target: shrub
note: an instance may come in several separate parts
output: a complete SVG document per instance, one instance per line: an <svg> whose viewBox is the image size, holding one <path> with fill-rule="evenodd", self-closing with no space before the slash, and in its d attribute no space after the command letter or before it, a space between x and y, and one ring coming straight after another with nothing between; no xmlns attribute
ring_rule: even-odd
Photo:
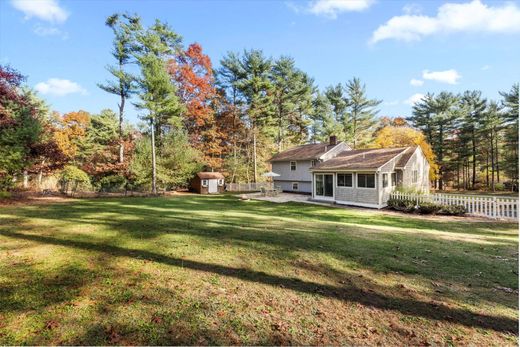
<svg viewBox="0 0 520 347"><path fill-rule="evenodd" d="M11 193L7 191L0 191L0 199L9 199L11 197Z"/></svg>
<svg viewBox="0 0 520 347"><path fill-rule="evenodd" d="M62 191L66 192L70 190L75 191L79 189L86 189L90 188L90 179L87 173L80 169L75 166L68 165L65 166L60 175L60 182L62 187Z"/></svg>
<svg viewBox="0 0 520 347"><path fill-rule="evenodd" d="M495 190L498 191L504 191L505 189L505 185L502 183L495 183Z"/></svg>
<svg viewBox="0 0 520 347"><path fill-rule="evenodd" d="M100 190L104 192L114 192L124 190L127 184L127 180L124 176L118 175L109 175L111 176L106 176L102 178L99 182Z"/></svg>
<svg viewBox="0 0 520 347"><path fill-rule="evenodd" d="M418 212L421 214L433 214L438 212L442 207L442 205L434 203L428 202L421 202L418 207Z"/></svg>
<svg viewBox="0 0 520 347"><path fill-rule="evenodd" d="M461 216L463 215L467 212L465 207L461 205L441 205L441 207L437 213L443 215L452 215Z"/></svg>
<svg viewBox="0 0 520 347"><path fill-rule="evenodd" d="M411 212L415 211L416 207L416 205L415 201L407 199L396 199L392 198L388 200L388 205L389 207L399 211L407 212Z"/></svg>

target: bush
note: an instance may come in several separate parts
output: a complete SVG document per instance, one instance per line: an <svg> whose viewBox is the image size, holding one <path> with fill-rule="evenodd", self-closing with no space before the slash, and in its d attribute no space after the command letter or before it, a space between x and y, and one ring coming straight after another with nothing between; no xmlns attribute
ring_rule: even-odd
<svg viewBox="0 0 520 347"><path fill-rule="evenodd" d="M418 207L418 212L421 214L434 214L441 210L442 206L442 205L434 203L428 202L421 202Z"/></svg>
<svg viewBox="0 0 520 347"><path fill-rule="evenodd" d="M11 197L11 193L6 191L0 191L0 199L9 199Z"/></svg>
<svg viewBox="0 0 520 347"><path fill-rule="evenodd" d="M60 175L60 183L62 187L62 191L66 192L70 190L75 191L79 189L82 190L90 188L90 179L87 173L80 169L75 166L68 165L65 166Z"/></svg>
<svg viewBox="0 0 520 347"><path fill-rule="evenodd" d="M461 205L440 205L441 207L437 213L443 215L452 215L461 216L465 214L467 212L465 207Z"/></svg>
<svg viewBox="0 0 520 347"><path fill-rule="evenodd" d="M505 185L502 183L495 183L495 190L498 191L504 191L505 189Z"/></svg>
<svg viewBox="0 0 520 347"><path fill-rule="evenodd" d="M407 212L411 212L415 211L416 207L416 205L415 201L407 199L396 199L392 198L388 200L388 205L389 207L399 211Z"/></svg>
<svg viewBox="0 0 520 347"><path fill-rule="evenodd" d="M125 190L125 189L127 185L127 180L124 176L116 175L109 175L111 176L106 176L101 179L98 184L99 184L100 190L104 192L115 192Z"/></svg>
<svg viewBox="0 0 520 347"><path fill-rule="evenodd" d="M466 210L464 206L460 205L445 205L428 202L421 202L416 207L416 203L414 200L404 199L396 199L392 198L388 200L388 207L398 211L406 212L408 213L417 212L421 214L430 214L451 215L455 215L460 216L465 214Z"/></svg>

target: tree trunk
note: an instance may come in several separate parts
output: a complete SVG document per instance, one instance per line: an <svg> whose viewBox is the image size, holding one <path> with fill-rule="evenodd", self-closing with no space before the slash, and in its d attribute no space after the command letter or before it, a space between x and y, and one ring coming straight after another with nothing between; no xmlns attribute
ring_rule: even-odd
<svg viewBox="0 0 520 347"><path fill-rule="evenodd" d="M124 109L125 103L125 97L123 93L121 93L120 98L121 96L121 101L119 107L119 162L122 163L124 162L124 151L123 130Z"/></svg>
<svg viewBox="0 0 520 347"><path fill-rule="evenodd" d="M498 136L495 136L495 156L496 166L497 178L497 182L500 183L500 177L499 160L498 143Z"/></svg>
<svg viewBox="0 0 520 347"><path fill-rule="evenodd" d="M493 137L493 129L491 132L491 139L490 137L491 143L491 167L491 188L494 193L495 190L495 162L494 147L493 142L494 144Z"/></svg>
<svg viewBox="0 0 520 347"><path fill-rule="evenodd" d="M256 138L256 132L254 128L253 133L253 157L254 165L254 181L256 184L257 180L257 157Z"/></svg>
<svg viewBox="0 0 520 347"><path fill-rule="evenodd" d="M443 176L444 172L443 163L443 148L444 144L443 137L443 128L442 123L439 128L439 150L440 148L439 155L439 190L443 191Z"/></svg>
<svg viewBox="0 0 520 347"><path fill-rule="evenodd" d="M152 164L152 192L154 195L157 194L156 179L156 162L155 141L155 135L153 118L151 118L151 134Z"/></svg>
<svg viewBox="0 0 520 347"><path fill-rule="evenodd" d="M29 178L27 170L24 170L23 173L23 188L28 188L28 182Z"/></svg>
<svg viewBox="0 0 520 347"><path fill-rule="evenodd" d="M472 179L472 189L475 189L476 181L476 143L475 134L475 130L473 127L472 134Z"/></svg>

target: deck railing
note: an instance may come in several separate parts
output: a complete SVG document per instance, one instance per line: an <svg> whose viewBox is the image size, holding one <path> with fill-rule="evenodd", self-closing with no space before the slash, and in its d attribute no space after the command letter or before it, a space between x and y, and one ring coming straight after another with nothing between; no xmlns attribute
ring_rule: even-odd
<svg viewBox="0 0 520 347"><path fill-rule="evenodd" d="M416 201L417 205L421 202L429 202L447 205L460 205L465 207L468 214L476 216L481 216L493 218L518 219L519 213L519 199L512 197L489 196L475 195L451 194L419 194L396 192L391 192L391 198Z"/></svg>

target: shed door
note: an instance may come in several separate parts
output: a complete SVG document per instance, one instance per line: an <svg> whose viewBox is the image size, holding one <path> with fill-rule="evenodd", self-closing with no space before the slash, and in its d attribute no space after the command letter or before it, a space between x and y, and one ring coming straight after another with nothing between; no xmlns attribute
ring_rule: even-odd
<svg viewBox="0 0 520 347"><path fill-rule="evenodd" d="M209 181L208 190L209 193L217 193L218 191L217 184L218 180L214 179L210 179Z"/></svg>

